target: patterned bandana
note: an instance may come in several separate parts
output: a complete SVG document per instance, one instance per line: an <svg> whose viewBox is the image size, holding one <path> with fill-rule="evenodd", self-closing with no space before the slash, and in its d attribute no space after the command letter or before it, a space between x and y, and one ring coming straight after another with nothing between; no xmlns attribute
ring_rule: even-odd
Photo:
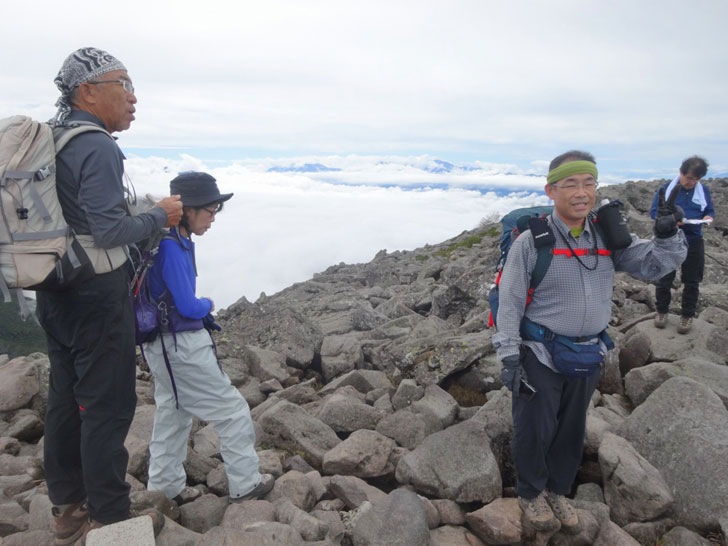
<svg viewBox="0 0 728 546"><path fill-rule="evenodd" d="M61 93L60 97L56 103L58 110L55 119L56 124L62 122L71 110L70 97L72 90L82 83L93 79L104 73L117 70L126 70L125 66L117 59L105 51L90 47L85 47L77 50L69 55L65 60L54 81Z"/></svg>

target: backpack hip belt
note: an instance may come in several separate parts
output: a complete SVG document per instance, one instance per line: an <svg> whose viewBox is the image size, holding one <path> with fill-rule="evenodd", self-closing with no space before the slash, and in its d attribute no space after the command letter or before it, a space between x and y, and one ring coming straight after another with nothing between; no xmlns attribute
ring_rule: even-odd
<svg viewBox="0 0 728 546"><path fill-rule="evenodd" d="M612 350L615 346L609 335L607 334L606 329L596 334L584 336L568 336L555 333L545 326L539 324L525 317L521 321L521 336L524 340L535 341L546 343L555 342L566 346L576 352L581 351L577 344L584 343L598 339L605 345L608 350Z"/></svg>
<svg viewBox="0 0 728 546"><path fill-rule="evenodd" d="M108 273L117 269L126 263L130 256L126 245L119 246L108 249L101 248L96 246L92 235L75 235L76 238L86 252L96 274Z"/></svg>

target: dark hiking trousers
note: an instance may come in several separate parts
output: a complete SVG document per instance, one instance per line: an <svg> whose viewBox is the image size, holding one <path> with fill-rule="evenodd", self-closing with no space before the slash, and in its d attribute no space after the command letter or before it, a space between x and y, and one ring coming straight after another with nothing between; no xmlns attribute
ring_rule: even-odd
<svg viewBox="0 0 728 546"><path fill-rule="evenodd" d="M87 497L90 516L102 523L112 523L127 518L130 506L129 485L125 480L128 458L124 442L134 415L136 401L135 386L135 340L133 316L128 291L128 275L125 266L109 273L101 274L79 287L62 293L38 292L37 315L46 333L51 368L44 440L45 474L51 502L56 505L78 502Z"/></svg>
<svg viewBox="0 0 728 546"><path fill-rule="evenodd" d="M599 370L587 378L572 377L557 373L538 361L530 349L524 348L521 361L529 381L537 392L530 401L517 396L513 397L512 410L514 429L512 448L517 478L516 491L519 497L534 498L546 489L563 496L569 493L581 462L585 432L586 414L589 403L600 377Z"/></svg>
<svg viewBox="0 0 728 546"><path fill-rule="evenodd" d="M681 279L683 286L681 309L681 316L695 317L699 296L699 284L703 281L704 267L704 241L702 237L689 242L687 256L681 267ZM668 313L671 300L671 287L676 275L676 270L661 278L657 283L655 292L656 300L656 309L658 313Z"/></svg>

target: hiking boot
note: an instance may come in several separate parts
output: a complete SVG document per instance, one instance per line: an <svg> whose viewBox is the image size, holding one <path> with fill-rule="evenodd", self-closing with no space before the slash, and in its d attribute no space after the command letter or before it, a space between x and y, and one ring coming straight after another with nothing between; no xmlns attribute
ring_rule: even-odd
<svg viewBox="0 0 728 546"><path fill-rule="evenodd" d="M558 518L562 525L563 530L568 531L577 527L579 522L577 514L565 496L556 494L547 490L545 499L553 511L554 515Z"/></svg>
<svg viewBox="0 0 728 546"><path fill-rule="evenodd" d="M265 496L271 491L275 483L275 478L270 474L262 474L259 482L257 486L253 488L250 492L242 496L234 498L230 496L229 502L234 503L238 503L247 500L257 499Z"/></svg>
<svg viewBox="0 0 728 546"><path fill-rule="evenodd" d="M661 313L657 312L654 318L654 326L657 328L663 329L666 327L668 319L668 313Z"/></svg>
<svg viewBox="0 0 728 546"><path fill-rule="evenodd" d="M80 502L67 505L57 506L52 506L52 519L50 524L54 537L54 544L61 546L71 544L81 536L88 521L88 508L85 500Z"/></svg>
<svg viewBox="0 0 728 546"><path fill-rule="evenodd" d="M693 317L681 316L679 324L676 331L680 334L685 334L689 332L692 326L693 321Z"/></svg>
<svg viewBox="0 0 728 546"><path fill-rule="evenodd" d="M537 497L530 499L519 497L519 503L524 515L524 519L528 521L537 531L545 531L553 528L554 518L554 514L546 501L544 492L541 492Z"/></svg>
<svg viewBox="0 0 728 546"><path fill-rule="evenodd" d="M198 489L193 488L186 485L181 492L171 500L175 501L178 506L191 502L202 496L202 492Z"/></svg>

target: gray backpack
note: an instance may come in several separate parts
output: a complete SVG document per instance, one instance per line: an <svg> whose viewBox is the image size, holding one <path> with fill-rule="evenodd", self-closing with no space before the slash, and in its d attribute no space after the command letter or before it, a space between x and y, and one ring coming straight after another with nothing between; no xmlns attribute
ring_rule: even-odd
<svg viewBox="0 0 728 546"><path fill-rule="evenodd" d="M81 122L56 127L20 115L0 120L0 291L7 303L11 298L11 291L16 293L22 316L28 314L22 289L57 291L65 290L93 276L94 270L86 253L65 221L56 190L56 154L76 135L89 131L101 131L108 134L104 129L94 124Z"/></svg>

